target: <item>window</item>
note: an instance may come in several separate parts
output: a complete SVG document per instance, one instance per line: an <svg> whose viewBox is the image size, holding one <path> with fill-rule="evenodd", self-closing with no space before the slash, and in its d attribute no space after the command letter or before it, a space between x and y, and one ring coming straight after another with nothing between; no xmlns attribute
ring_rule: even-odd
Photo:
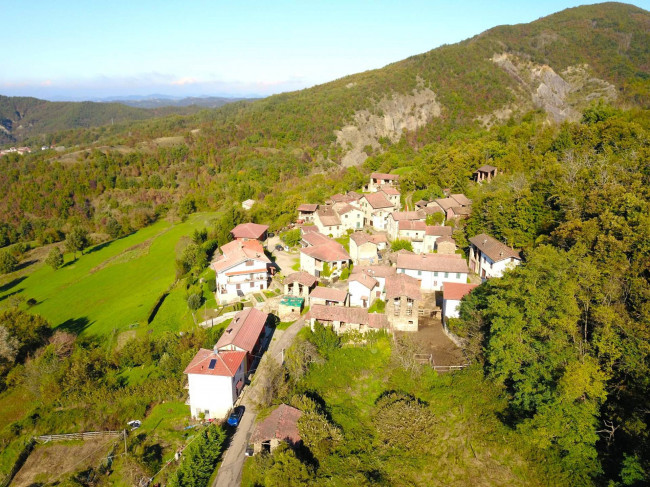
<svg viewBox="0 0 650 487"><path fill-rule="evenodd" d="M418 270L418 276L421 276L422 275L422 271Z"/></svg>
<svg viewBox="0 0 650 487"><path fill-rule="evenodd" d="M250 283L250 288L254 288L255 287L255 283L253 282Z"/></svg>
<svg viewBox="0 0 650 487"><path fill-rule="evenodd" d="M236 284L236 289L239 290L241 289L241 285L240 284Z"/></svg>
<svg viewBox="0 0 650 487"><path fill-rule="evenodd" d="M456 278L459 279L460 279L461 275L460 273L456 273Z"/></svg>
<svg viewBox="0 0 650 487"><path fill-rule="evenodd" d="M449 273L447 272L445 272L444 275L445 278L448 278L449 277Z"/></svg>
<svg viewBox="0 0 650 487"><path fill-rule="evenodd" d="M251 266L253 265L253 261L252 260L248 260L245 265L247 266Z"/></svg>
<svg viewBox="0 0 650 487"><path fill-rule="evenodd" d="M438 272L435 272L433 273L434 277L438 277Z"/></svg>

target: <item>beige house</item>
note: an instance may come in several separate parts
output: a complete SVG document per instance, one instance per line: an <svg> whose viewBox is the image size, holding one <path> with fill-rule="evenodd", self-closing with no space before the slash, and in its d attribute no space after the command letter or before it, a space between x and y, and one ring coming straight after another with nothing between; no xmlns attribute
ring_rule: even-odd
<svg viewBox="0 0 650 487"><path fill-rule="evenodd" d="M364 232L355 232L350 235L349 250L350 248L350 256L354 264L373 264L378 262L378 258L379 252L387 248L387 240L385 235L381 234L370 235Z"/></svg>
<svg viewBox="0 0 650 487"><path fill-rule="evenodd" d="M436 253L441 254L455 254L457 249L455 241L452 237L446 236L442 236L437 239L435 243L435 247Z"/></svg>
<svg viewBox="0 0 650 487"><path fill-rule="evenodd" d="M399 186L399 175L380 173L375 173L370 174L370 179L368 184L365 189L369 192L377 192L382 185L387 185L393 187Z"/></svg>
<svg viewBox="0 0 650 487"><path fill-rule="evenodd" d="M399 223L406 221L420 221L424 222L426 219L426 213L420 209L415 211L395 211L390 214L387 219L387 233L390 240L394 240L398 239Z"/></svg>
<svg viewBox="0 0 650 487"><path fill-rule="evenodd" d="M347 203L338 203L333 206L338 215L344 232L348 230L351 230L355 231L360 230L364 227L364 212L359 208Z"/></svg>
<svg viewBox="0 0 650 487"><path fill-rule="evenodd" d="M420 288L420 282L414 278L404 274L397 274L386 279L386 286L385 290L386 298L386 308L385 313L393 330L402 331L414 332L418 331L418 321L419 311L422 299Z"/></svg>
<svg viewBox="0 0 650 487"><path fill-rule="evenodd" d="M368 313L368 310L363 308L339 307L319 305L314 305L306 315L306 319L310 324L313 331L316 320L326 326L331 326L336 333L340 334L352 331L363 333L374 330L388 329L389 325L386 315L382 313Z"/></svg>
<svg viewBox="0 0 650 487"><path fill-rule="evenodd" d="M297 423L303 413L299 410L285 404L281 404L264 419L257 424L250 440L253 445L254 453L271 452L280 445L281 442L286 442L292 447L298 446L302 441L298 429Z"/></svg>
<svg viewBox="0 0 650 487"><path fill-rule="evenodd" d="M427 226L426 228L423 245L423 252L430 253L436 250L435 244L438 238L445 237L451 237L453 233L453 228L449 226Z"/></svg>
<svg viewBox="0 0 650 487"><path fill-rule="evenodd" d="M337 212L330 206L320 206L314 215L314 222L320 233L337 238L341 236L344 232L341 221Z"/></svg>
<svg viewBox="0 0 650 487"><path fill-rule="evenodd" d="M310 292L309 299L310 307L316 304L330 306L347 306L348 291L322 286L317 286Z"/></svg>
<svg viewBox="0 0 650 487"><path fill-rule="evenodd" d="M302 204L297 208L298 214L298 221L301 223L312 223L314 220L314 216L319 206L318 204Z"/></svg>
<svg viewBox="0 0 650 487"><path fill-rule="evenodd" d="M366 225L371 226L376 230L386 230L388 217L395 209L394 205L386 196L383 192L377 192L375 193L367 194L362 197L360 201L360 209L364 212L365 222Z"/></svg>
<svg viewBox="0 0 650 487"><path fill-rule="evenodd" d="M317 279L309 273L302 271L289 274L284 281L284 295L307 298L312 289L316 287L317 283Z"/></svg>

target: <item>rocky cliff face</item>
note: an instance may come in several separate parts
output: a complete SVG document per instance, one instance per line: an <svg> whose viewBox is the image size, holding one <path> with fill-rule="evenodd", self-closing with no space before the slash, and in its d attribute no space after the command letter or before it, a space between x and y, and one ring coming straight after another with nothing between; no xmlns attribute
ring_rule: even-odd
<svg viewBox="0 0 650 487"><path fill-rule="evenodd" d="M396 143L404 131L412 131L428 123L434 118L439 117L441 112L441 106L438 102L435 94L431 89L420 86L409 95L394 94L389 98L385 97L378 102L373 110L362 110L355 113L352 123L335 132L337 139L337 143L347 151L342 160L343 166L351 166L361 164L369 156L363 149L369 146L376 150L380 147L379 139L387 138ZM348 89L354 89L353 85Z"/></svg>
<svg viewBox="0 0 650 487"><path fill-rule="evenodd" d="M617 95L616 87L607 81L594 77L588 65L570 66L559 74L554 71L551 67L534 63L511 54L502 53L493 55L492 61L511 76L516 82L517 105L505 107L479 118L484 125L489 126L508 117L515 111L523 111L533 108L543 109L552 121L559 122L566 120L576 121L580 118L581 110L593 100L603 99L608 102L616 99Z"/></svg>

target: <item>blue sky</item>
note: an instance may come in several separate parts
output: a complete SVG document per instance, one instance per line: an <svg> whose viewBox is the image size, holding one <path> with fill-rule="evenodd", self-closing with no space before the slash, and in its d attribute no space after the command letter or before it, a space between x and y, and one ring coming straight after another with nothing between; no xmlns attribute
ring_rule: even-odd
<svg viewBox="0 0 650 487"><path fill-rule="evenodd" d="M156 93L178 96L218 95L223 96L261 96L308 87L358 72L376 68L434 48L442 44L458 42L497 25L523 23L584 2L554 0L542 1L473 1L405 0L393 1L247 0L181 1L159 0L77 0L0 0L0 9L5 41L0 58L0 94L15 96L35 96L48 99L94 99L111 96L144 95ZM650 0L637 0L633 4L650 10Z"/></svg>

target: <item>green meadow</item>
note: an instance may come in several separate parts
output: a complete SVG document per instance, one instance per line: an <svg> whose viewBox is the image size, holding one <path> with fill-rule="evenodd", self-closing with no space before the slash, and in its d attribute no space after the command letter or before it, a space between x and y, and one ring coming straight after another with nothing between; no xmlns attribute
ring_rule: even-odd
<svg viewBox="0 0 650 487"><path fill-rule="evenodd" d="M42 262L27 276L15 277L9 276L0 286L0 308L8 306L12 296L20 296L26 301L32 299L36 301L29 311L46 317L53 326L79 333L107 335L128 330L146 330L147 319L159 297L171 287L175 280L175 262L182 238L190 236L195 229L208 226L214 217L215 213L199 213L191 216L184 222L175 224L165 221L160 221L126 237L90 248L75 261L72 255L65 255L66 264L56 271ZM163 303L151 327L155 332L180 329L182 325L192 321L185 302L177 290L173 288L170 303Z"/></svg>

